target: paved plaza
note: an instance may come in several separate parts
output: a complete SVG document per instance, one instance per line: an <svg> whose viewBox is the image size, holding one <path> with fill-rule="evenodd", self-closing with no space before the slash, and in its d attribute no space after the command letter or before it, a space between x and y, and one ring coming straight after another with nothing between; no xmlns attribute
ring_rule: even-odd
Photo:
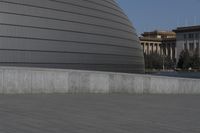
<svg viewBox="0 0 200 133"><path fill-rule="evenodd" d="M200 133L200 96L196 95L128 95L124 94L106 95L100 94L88 95L90 94L64 95L55 94L53 95L0 95L0 133Z"/></svg>

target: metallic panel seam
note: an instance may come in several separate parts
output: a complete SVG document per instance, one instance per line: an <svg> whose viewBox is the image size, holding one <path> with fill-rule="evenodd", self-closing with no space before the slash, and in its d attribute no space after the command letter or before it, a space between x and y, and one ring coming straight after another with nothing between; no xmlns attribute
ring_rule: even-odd
<svg viewBox="0 0 200 133"><path fill-rule="evenodd" d="M100 17L92 15L88 15L80 13L72 12L59 9L56 9L44 7L34 5L26 4L12 2L4 1L1 0L0 2L8 3L13 4L17 4L23 6L27 6L31 7L44 9L48 10L52 10L60 12L65 12L73 14L85 16L94 18L101 19L112 22L116 23L121 24L130 28L134 28L130 25L128 25L122 22L116 21L111 19L105 18Z"/></svg>
<svg viewBox="0 0 200 133"><path fill-rule="evenodd" d="M87 0L83 0L81 1L85 1L96 4L97 5L98 5L112 9L121 13L127 17L124 13L120 10L115 9L109 6L107 6L103 4L98 3L93 0L94 1ZM119 8L117 5L111 4L117 8Z"/></svg>
<svg viewBox="0 0 200 133"><path fill-rule="evenodd" d="M105 13L119 17L128 21L129 20L125 17L123 17L119 15L109 12L97 9L84 6L73 4L65 1L55 0L50 0L48 1L55 2L69 5L77 6L82 8L91 9L89 10L94 10ZM119 12L120 14L124 16L125 15L121 13L123 12ZM114 9L110 7L109 9L115 10ZM101 4L97 4L95 5L99 5ZM106 7L105 5L104 7Z"/></svg>
<svg viewBox="0 0 200 133"><path fill-rule="evenodd" d="M91 55L89 54L96 55L101 55L112 56L116 56L125 57L123 56L127 57L131 57L131 58L133 57L138 58L143 58L140 56L133 55L135 56L128 55L114 54L100 53L95 53L83 52L79 52L65 51L52 51L38 50L30 50L16 49L1 49L0 47L0 52L1 50L4 51L25 51L29 52L27 51L33 52L37 52L52 53L64 53L79 54L86 54Z"/></svg>
<svg viewBox="0 0 200 133"><path fill-rule="evenodd" d="M128 31L116 28L106 26L93 24L80 22L76 21L73 21L62 19L53 18L40 16L31 15L21 14L17 13L7 12L0 11L0 13L9 14L21 16L25 16L30 17L39 18L51 20L54 20L67 22L78 23L88 25L100 27L106 28L110 29L117 30L129 33L134 34L136 35L137 34L129 31Z"/></svg>
<svg viewBox="0 0 200 133"><path fill-rule="evenodd" d="M135 40L129 38L125 38L117 36L114 36L102 34L93 33L78 31L69 30L57 29L53 28L41 27L33 26L23 25L19 25L4 23L0 23L0 25L10 26L23 27L28 28L41 29L48 30L59 31L70 32L77 33L81 33L91 35L101 36L113 38L127 40L135 42ZM137 37L136 35L135 37Z"/></svg>
<svg viewBox="0 0 200 133"><path fill-rule="evenodd" d="M133 49L137 49L142 51L142 49L133 47L124 46L114 45L112 44L98 43L85 42L73 41L62 40L50 39L38 38L24 37L10 36L4 36L0 35L0 37L11 38L27 39L30 40L28 39L37 40L42 40L46 41L44 40L48 41L63 42L71 42L83 44L83 43L88 44L98 45L111 46L120 47Z"/></svg>

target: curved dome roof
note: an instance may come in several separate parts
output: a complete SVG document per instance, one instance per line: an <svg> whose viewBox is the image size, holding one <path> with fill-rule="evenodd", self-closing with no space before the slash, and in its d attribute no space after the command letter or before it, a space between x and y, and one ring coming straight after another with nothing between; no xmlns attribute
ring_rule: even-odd
<svg viewBox="0 0 200 133"><path fill-rule="evenodd" d="M122 11L114 0L4 0L0 2L0 65L13 66L43 67L56 68L80 69L87 70L113 71L118 72L133 72L142 73L144 70L144 64L143 53L135 30L125 14Z"/></svg>

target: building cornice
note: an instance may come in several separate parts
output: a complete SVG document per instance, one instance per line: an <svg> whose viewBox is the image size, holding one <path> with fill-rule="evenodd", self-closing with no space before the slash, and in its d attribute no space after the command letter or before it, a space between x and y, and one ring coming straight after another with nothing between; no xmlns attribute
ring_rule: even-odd
<svg viewBox="0 0 200 133"><path fill-rule="evenodd" d="M173 31L177 33L188 32L193 32L200 31L200 25L196 26L192 26L186 27L178 27L177 29L173 30Z"/></svg>
<svg viewBox="0 0 200 133"><path fill-rule="evenodd" d="M138 38L141 40L139 41L150 41L159 42L172 41L176 41L176 38L155 38L143 37Z"/></svg>

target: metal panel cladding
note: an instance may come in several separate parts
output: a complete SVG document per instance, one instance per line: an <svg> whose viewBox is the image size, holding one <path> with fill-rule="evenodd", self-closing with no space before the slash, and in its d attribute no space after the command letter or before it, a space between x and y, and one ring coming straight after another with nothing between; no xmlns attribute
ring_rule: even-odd
<svg viewBox="0 0 200 133"><path fill-rule="evenodd" d="M43 67L50 68L61 68L87 70L110 71L118 72L137 73L144 73L144 64L143 53L135 30L125 14L122 11L114 0L0 0L0 65L11 66Z"/></svg>

